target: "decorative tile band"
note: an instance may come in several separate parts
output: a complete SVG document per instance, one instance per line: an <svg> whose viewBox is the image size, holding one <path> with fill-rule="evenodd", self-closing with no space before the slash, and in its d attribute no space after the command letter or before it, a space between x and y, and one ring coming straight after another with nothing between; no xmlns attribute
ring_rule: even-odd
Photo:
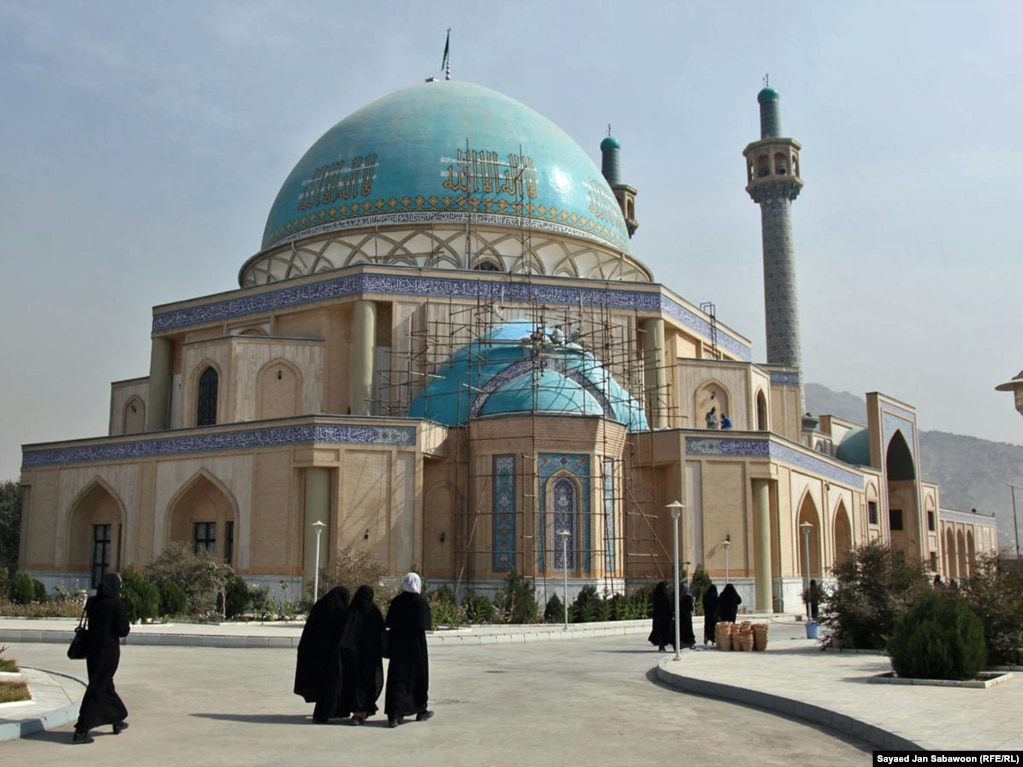
<svg viewBox="0 0 1023 767"><path fill-rule="evenodd" d="M220 431L182 436L164 436L140 439L111 438L105 441L87 445L77 445L36 450L23 450L23 467L33 468L94 462L114 462L235 450L246 450L318 443L323 444L362 444L412 447L416 445L417 428L413 426L381 426L317 423L292 426L275 426L242 430Z"/></svg>
<svg viewBox="0 0 1023 767"><path fill-rule="evenodd" d="M616 575L615 506L615 460L611 458L604 458L603 463L604 526L605 550L605 574Z"/></svg>
<svg viewBox="0 0 1023 767"><path fill-rule="evenodd" d="M494 572L509 572L514 568L516 548L516 521L515 517L516 505L516 456L511 454L493 456L493 555L492 568Z"/></svg>
<svg viewBox="0 0 1023 767"><path fill-rule="evenodd" d="M780 371L772 370L770 373L770 382L774 386L796 387L800 385L800 375L798 371Z"/></svg>
<svg viewBox="0 0 1023 767"><path fill-rule="evenodd" d="M812 453L801 451L769 439L759 439L716 437L712 438L700 437L685 437L686 456L711 456L741 458L765 458L794 466L838 482L856 487L863 487L864 479L862 474L836 466Z"/></svg>
<svg viewBox="0 0 1023 767"><path fill-rule="evenodd" d="M539 285L530 283L383 274L355 274L298 285L283 283L278 287L196 306L154 313L153 332L161 332L214 321L222 321L249 314L266 312L363 293L442 298L464 298L555 305L662 312L699 335L709 337L711 329L709 323L671 298L655 292L620 289L610 290L572 286ZM718 344L747 362L752 359L751 347L730 336L718 327Z"/></svg>

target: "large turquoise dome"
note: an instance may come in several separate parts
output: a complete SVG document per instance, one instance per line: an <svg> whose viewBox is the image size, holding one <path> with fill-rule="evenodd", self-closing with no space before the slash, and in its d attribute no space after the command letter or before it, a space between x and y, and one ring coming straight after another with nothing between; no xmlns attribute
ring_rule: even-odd
<svg viewBox="0 0 1023 767"><path fill-rule="evenodd" d="M451 81L434 81L401 89L360 109L328 130L303 156L283 184L269 213L262 242L262 250L308 236L366 226L415 223L476 221L480 223L545 230L582 237L629 254L629 239L620 209L609 186L587 153L560 128L523 104L478 85Z"/></svg>

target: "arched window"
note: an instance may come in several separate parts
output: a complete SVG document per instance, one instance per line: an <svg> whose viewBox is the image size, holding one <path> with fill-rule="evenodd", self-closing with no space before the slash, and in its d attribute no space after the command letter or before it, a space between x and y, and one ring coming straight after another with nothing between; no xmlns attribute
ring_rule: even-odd
<svg viewBox="0 0 1023 767"><path fill-rule="evenodd" d="M211 367L207 367L200 376L198 389L196 426L216 425L217 413L218 375L215 369Z"/></svg>
<svg viewBox="0 0 1023 767"><path fill-rule="evenodd" d="M566 476L555 480L551 487L552 532L551 539L554 544L553 571L576 570L576 517L578 509L578 496L576 484ZM567 548L558 534L563 531L568 531Z"/></svg>

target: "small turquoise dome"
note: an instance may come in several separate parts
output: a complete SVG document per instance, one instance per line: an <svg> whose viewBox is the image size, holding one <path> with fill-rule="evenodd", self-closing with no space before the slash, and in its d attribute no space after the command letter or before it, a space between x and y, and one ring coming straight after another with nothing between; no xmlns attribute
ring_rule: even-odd
<svg viewBox="0 0 1023 767"><path fill-rule="evenodd" d="M774 89L769 87L765 87L758 93L758 103L762 104L769 101L780 101L780 94Z"/></svg>
<svg viewBox="0 0 1023 767"><path fill-rule="evenodd" d="M362 108L329 129L302 157L283 184L269 213L261 245L264 250L307 236L361 227L406 226L409 221L448 223L474 222L521 228L527 218L531 227L587 238L630 255L629 237L621 211L609 186L588 154L558 126L519 102L478 85L452 81L433 81L401 89Z"/></svg>
<svg viewBox="0 0 1023 767"><path fill-rule="evenodd" d="M871 466L870 453L869 431L865 428L860 428L851 431L846 434L836 451L836 458L848 464L858 466Z"/></svg>
<svg viewBox="0 0 1023 767"><path fill-rule="evenodd" d="M497 326L484 336L454 353L410 405L409 416L431 420L450 426L464 425L470 418L516 413L535 413L569 415L598 415L626 425L630 431L646 431L649 427L641 406L592 355L581 347L564 339L564 330L559 327L541 327L527 320L515 320Z"/></svg>
<svg viewBox="0 0 1023 767"><path fill-rule="evenodd" d="M621 148L620 142L614 137L609 135L601 141L600 148L601 151L616 150Z"/></svg>

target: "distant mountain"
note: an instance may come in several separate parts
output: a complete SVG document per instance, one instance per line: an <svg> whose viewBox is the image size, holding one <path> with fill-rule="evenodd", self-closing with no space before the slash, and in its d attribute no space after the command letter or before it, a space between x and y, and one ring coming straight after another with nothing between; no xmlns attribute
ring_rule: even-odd
<svg viewBox="0 0 1023 767"><path fill-rule="evenodd" d="M1012 492L1007 482L1023 489L1023 446L937 431L920 431L921 469L924 480L940 485L942 508L970 510L997 515L1001 548L1014 550L1016 542L1013 532L1013 513ZM864 399L848 392L835 392L819 384L807 383L804 387L807 410L816 415L830 414L861 425L866 424L866 403ZM1023 521L1023 490L1016 489L1016 514Z"/></svg>

